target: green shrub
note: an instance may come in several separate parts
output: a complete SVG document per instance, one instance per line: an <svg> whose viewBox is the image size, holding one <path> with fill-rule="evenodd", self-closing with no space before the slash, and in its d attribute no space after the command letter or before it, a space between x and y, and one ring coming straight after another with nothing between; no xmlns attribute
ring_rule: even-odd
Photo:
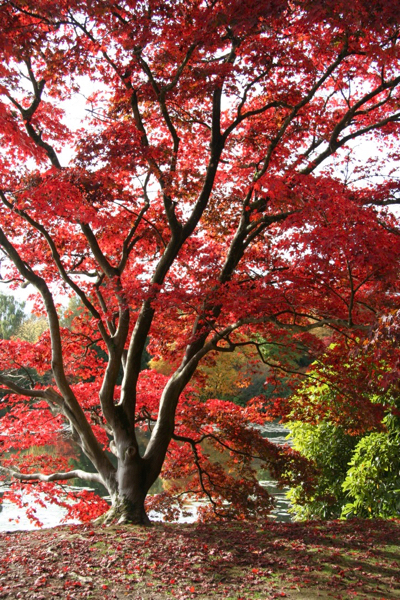
<svg viewBox="0 0 400 600"><path fill-rule="evenodd" d="M365 436L361 439L356 447L348 469L346 478L342 486L343 490L348 496L349 500L343 508L341 516L350 517L354 516L363 517L376 517L387 518L399 516L400 508L400 434L390 430L386 432L375 432Z"/></svg>
<svg viewBox="0 0 400 600"><path fill-rule="evenodd" d="M294 448L315 462L320 471L320 475L313 495L309 496L304 493L302 486L297 486L291 489L287 495L291 503L290 511L296 520L309 519L326 519L337 518L341 516L343 506L347 503L346 493L343 489L342 485L346 477L349 462L359 438L345 433L343 429L328 422L322 422L317 425L313 425L296 421L289 424Z"/></svg>

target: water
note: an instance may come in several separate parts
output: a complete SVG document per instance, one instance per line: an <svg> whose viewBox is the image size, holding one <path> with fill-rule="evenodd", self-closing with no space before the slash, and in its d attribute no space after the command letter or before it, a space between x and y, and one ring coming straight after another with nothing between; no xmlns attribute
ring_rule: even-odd
<svg viewBox="0 0 400 600"><path fill-rule="evenodd" d="M31 521L27 517L24 510L19 508L16 504L5 499L0 506L0 532L5 532L21 530L33 530L38 527ZM48 505L44 507L37 504L30 494L26 493L24 500L29 507L34 506L36 516L45 528L53 527L62 523L66 523L70 524L79 522L71 520L63 521L67 510L57 505Z"/></svg>
<svg viewBox="0 0 400 600"><path fill-rule="evenodd" d="M35 524L30 521L26 516L23 510L19 508L13 503L5 499L0 505L0 532L23 530L32 530L36 528ZM63 523L75 523L78 521L64 521L66 510L60 506L54 505L48 505L44 507L38 505L30 494L27 492L23 500L29 505L34 505L36 510L36 515L43 525L43 527L53 527ZM278 521L290 521L291 518L288 512L288 502L285 495L286 489L278 489L275 482L268 478L268 474L263 470L260 484L267 489L270 494L274 496L277 505L271 514L271 518ZM262 435L275 443L282 445L287 442L286 437L289 431L278 423L271 422L263 426L254 426L261 431ZM179 522L186 523L196 522L197 518L197 507L201 505L201 502L195 501L192 502L188 501L185 506L185 514L179 518ZM151 520L161 520L163 516L152 511L149 515ZM0 490L0 497L2 493Z"/></svg>
<svg viewBox="0 0 400 600"><path fill-rule="evenodd" d="M286 493L290 488L278 488L275 481L269 478L264 479L260 479L260 485L266 488L269 493L274 497L276 505L274 509L271 513L271 518L277 521L287 522L291 521L291 517L288 511L289 506L289 502L286 497ZM255 426L261 433L264 437L277 444L280 445L291 443L286 439L288 435L289 430L279 423L275 422L270 422L262 426ZM262 474L268 476L268 473L263 472Z"/></svg>
<svg viewBox="0 0 400 600"><path fill-rule="evenodd" d="M285 426L278 422L268 422L264 425L254 425L253 427L261 432L262 436L279 445L290 444L290 440L286 439L289 433L289 431Z"/></svg>

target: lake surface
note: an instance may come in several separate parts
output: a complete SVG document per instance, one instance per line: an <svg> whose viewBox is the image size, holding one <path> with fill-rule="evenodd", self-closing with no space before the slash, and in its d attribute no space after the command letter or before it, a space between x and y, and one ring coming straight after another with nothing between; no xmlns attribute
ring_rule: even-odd
<svg viewBox="0 0 400 600"><path fill-rule="evenodd" d="M0 532L23 530L32 530L37 528L25 515L24 511L19 508L13 503L5 499L0 505ZM43 527L53 527L62 523L75 523L78 521L63 521L66 512L63 508L56 505L49 505L43 507L34 502L32 497L27 491L24 500L28 505L35 505L36 511L36 515L43 525ZM291 519L288 509L289 504L285 495L286 490L278 489L275 482L267 477L264 478L266 472L263 472L263 477L260 481L260 484L267 489L270 494L274 496L277 505L271 515L271 519L279 521L290 521ZM278 423L271 422L261 427L257 426L265 437L277 444L282 444L287 443L286 437L288 434L288 430ZM189 501L185 507L185 516L179 519L180 522L195 522L197 518L197 507L199 503ZM162 515L150 512L150 518L153 520L162 520ZM0 488L0 497L6 490Z"/></svg>

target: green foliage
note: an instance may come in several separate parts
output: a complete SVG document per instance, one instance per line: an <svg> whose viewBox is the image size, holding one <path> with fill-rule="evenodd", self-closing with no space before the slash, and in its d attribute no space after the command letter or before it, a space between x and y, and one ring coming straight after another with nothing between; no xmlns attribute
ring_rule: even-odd
<svg viewBox="0 0 400 600"><path fill-rule="evenodd" d="M343 506L342 516L349 517L373 517L388 518L398 516L400 511L400 432L389 432L375 432L363 437L355 449L346 478L342 487L352 501Z"/></svg>
<svg viewBox="0 0 400 600"><path fill-rule="evenodd" d="M342 428L328 422L312 425L307 423L295 422L290 424L294 447L306 457L315 462L320 471L316 488L312 496L305 494L302 486L298 485L287 493L292 505L290 511L297 520L320 518L324 519L357 517L368 518L389 518L398 516L400 509L400 424L399 419L391 415L384 418L387 431L373 432L359 437L347 435Z"/></svg>
<svg viewBox="0 0 400 600"><path fill-rule="evenodd" d="M39 338L48 328L48 323L46 317L38 317L33 315L22 322L15 335L20 339L33 343L37 342Z"/></svg>
<svg viewBox="0 0 400 600"><path fill-rule="evenodd" d="M297 520L321 518L326 519L337 518L341 516L342 510L347 501L347 497L342 485L345 480L349 461L359 438L346 434L343 429L328 422L322 422L317 425L299 422L293 422L289 424L294 448L300 452L307 458L315 462L320 472L316 488L312 496L305 494L301 484L293 488L287 494L292 504L290 511Z"/></svg>
<svg viewBox="0 0 400 600"><path fill-rule="evenodd" d="M382 361L376 361L370 352L357 352L343 360L336 352L340 347L338 343L330 346L325 355L309 373L310 378L300 386L295 395L291 397L288 414L292 421L290 425L294 448L310 460L314 461L319 470L315 492L312 496L304 493L301 485L291 490L288 495L292 505L291 511L297 519L321 518L376 517L388 518L398 516L400 508L400 420L398 416L400 405L395 385L385 387L381 386L390 367Z"/></svg>
<svg viewBox="0 0 400 600"><path fill-rule="evenodd" d="M24 311L25 303L20 303L12 296L0 293L0 339L9 339L17 334L18 330L25 318L25 313Z"/></svg>

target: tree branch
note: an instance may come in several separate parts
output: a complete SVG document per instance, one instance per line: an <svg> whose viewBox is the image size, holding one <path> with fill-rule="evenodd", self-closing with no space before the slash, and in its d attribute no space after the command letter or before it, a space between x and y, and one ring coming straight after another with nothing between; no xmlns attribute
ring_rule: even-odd
<svg viewBox="0 0 400 600"><path fill-rule="evenodd" d="M24 278L35 286L42 296L45 305L49 323L51 341L52 363L52 370L58 387L65 402L65 408L69 410L67 415L81 438L81 447L101 474L102 472L110 482L115 473L115 469L98 442L80 405L67 380L64 369L63 356L59 321L52 295L44 279L38 275L24 262L15 248L9 241L0 227L0 244L6 254Z"/></svg>
<svg viewBox="0 0 400 600"><path fill-rule="evenodd" d="M54 262L62 278L67 284L78 296L82 301L85 306L94 317L97 320L99 329L105 342L107 342L109 338L102 322L101 316L94 306L89 300L81 288L70 278L63 265L55 243L45 228L26 213L25 211L15 208L12 203L8 201L3 191L0 189L0 197L3 203L12 211L20 216L35 229L41 233L46 240L50 248Z"/></svg>
<svg viewBox="0 0 400 600"><path fill-rule="evenodd" d="M40 398L47 399L45 390L24 388L16 384L11 380L3 375L0 374L0 384L4 386L10 391L19 395L29 397L35 397Z"/></svg>
<svg viewBox="0 0 400 600"><path fill-rule="evenodd" d="M79 469L67 472L58 472L47 475L40 473L33 473L25 474L0 467L0 470L5 471L21 481L41 481L45 482L62 481L73 479L82 479L92 483L99 483L105 486L103 478L97 473L86 472Z"/></svg>

